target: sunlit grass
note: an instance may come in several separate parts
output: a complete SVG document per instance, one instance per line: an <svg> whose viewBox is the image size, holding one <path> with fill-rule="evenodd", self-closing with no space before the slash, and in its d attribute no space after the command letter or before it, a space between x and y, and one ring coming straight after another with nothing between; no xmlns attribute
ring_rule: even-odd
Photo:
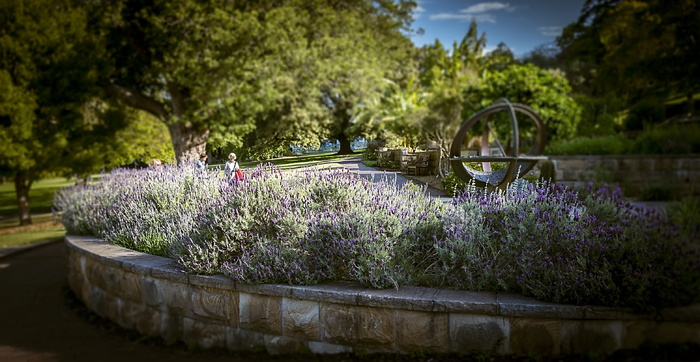
<svg viewBox="0 0 700 362"><path fill-rule="evenodd" d="M50 213L54 194L57 190L73 183L72 179L60 178L50 178L39 180L32 185L29 195L30 199L31 213ZM11 218L16 218L19 214L14 185L11 181L0 184L0 219ZM16 225L18 225L18 219L15 219Z"/></svg>
<svg viewBox="0 0 700 362"><path fill-rule="evenodd" d="M0 235L0 247L10 247L27 245L39 242L43 242L62 238L65 234L65 229L60 225L44 230L38 230L19 232L11 234Z"/></svg>
<svg viewBox="0 0 700 362"><path fill-rule="evenodd" d="M288 156L262 161L264 162L241 162L240 165L244 168L251 168L256 166L261 163L271 163L283 170L296 168L318 166L324 168L329 168L342 167L337 162L337 161L355 157L360 157L362 153L357 153L349 155L338 155L334 152L330 152L326 153L309 154L298 156ZM223 169L223 164L221 165L211 165L210 168L218 168Z"/></svg>

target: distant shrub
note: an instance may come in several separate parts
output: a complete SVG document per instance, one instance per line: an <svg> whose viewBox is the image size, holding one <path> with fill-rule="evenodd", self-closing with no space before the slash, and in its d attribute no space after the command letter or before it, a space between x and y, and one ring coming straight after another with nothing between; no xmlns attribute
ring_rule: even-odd
<svg viewBox="0 0 700 362"><path fill-rule="evenodd" d="M628 152L632 142L623 136L615 135L607 135L609 136L592 137L580 137L567 140L554 142L546 147L545 153L551 155L601 155L624 154Z"/></svg>
<svg viewBox="0 0 700 362"><path fill-rule="evenodd" d="M697 124L693 125L679 125L651 127L647 129L635 139L633 144L630 147L630 153L637 154L681 154L700 153L700 125Z"/></svg>
<svg viewBox="0 0 700 362"><path fill-rule="evenodd" d="M468 184L460 178L453 172L449 172L445 177L440 180L440 184L441 188L447 195L452 196L461 192L464 191Z"/></svg>
<svg viewBox="0 0 700 362"><path fill-rule="evenodd" d="M652 100L645 100L633 106L628 113L627 118L625 121L625 129L629 131L640 131L652 125L662 123L665 118L665 108L663 104Z"/></svg>
<svg viewBox="0 0 700 362"><path fill-rule="evenodd" d="M379 149L383 147L383 143L379 141L375 140L371 140L367 142L367 147L365 150L362 155L363 160L368 161L377 161L379 157Z"/></svg>

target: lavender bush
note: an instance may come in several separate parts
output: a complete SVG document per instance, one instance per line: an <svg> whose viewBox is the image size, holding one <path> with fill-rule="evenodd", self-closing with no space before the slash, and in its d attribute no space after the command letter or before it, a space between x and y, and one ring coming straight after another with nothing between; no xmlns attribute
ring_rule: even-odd
<svg viewBox="0 0 700 362"><path fill-rule="evenodd" d="M200 208L215 199L222 179L217 173L199 172L190 167L172 167L166 166L162 168L136 170L120 169L114 171L95 184L78 185L60 190L54 199L54 206L69 234L95 235L117 245L155 255L166 255L172 244L190 234L195 227L194 220Z"/></svg>
<svg viewBox="0 0 700 362"><path fill-rule="evenodd" d="M440 265L434 272L436 284L457 289L503 291L523 294L547 301L574 304L598 304L612 306L629 306L638 309L646 309L654 306L687 304L698 300L700 269L697 247L680 237L677 229L663 213L634 206L622 199L620 191L601 189L583 196L566 189L540 182L524 190L510 189L504 192L489 193L472 188L455 197L454 206L445 213L444 224L446 237L435 244Z"/></svg>
<svg viewBox="0 0 700 362"><path fill-rule="evenodd" d="M312 284L336 280L351 280L378 288L417 285L483 291L498 291L518 293L553 302L633 307L639 310L697 302L700 291L700 267L695 233L681 233L664 213L637 208L622 199L619 191L604 189L576 192L545 183L531 184L521 182L504 192L487 192L471 187L447 204L428 196L424 189L411 185L401 188L387 181L373 183L345 170L282 171L268 164L249 171L244 181L228 183L219 172L198 172L187 166L137 171L117 170L96 184L67 188L58 194L54 203L69 233L94 235L129 248L175 259L182 269L191 273L220 274L248 283Z"/></svg>

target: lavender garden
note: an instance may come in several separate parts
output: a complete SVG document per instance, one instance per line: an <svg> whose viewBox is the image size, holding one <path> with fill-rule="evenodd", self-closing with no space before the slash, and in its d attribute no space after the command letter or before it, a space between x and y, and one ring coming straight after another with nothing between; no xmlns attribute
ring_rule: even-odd
<svg viewBox="0 0 700 362"><path fill-rule="evenodd" d="M281 171L268 164L249 171L246 181L227 183L219 172L199 172L190 167L166 167L159 169L117 170L93 184L70 187L59 192L53 202L69 234L94 235L121 246L151 254L170 257L187 273L220 274L245 283L280 283L307 285L346 279L376 288L415 286L516 293L551 302L628 307L641 311L700 302L700 252L692 234L675 225L665 213L638 208L623 200L618 190L598 189L579 193L547 183L530 184L523 181L503 192L488 192L472 187L447 204L431 197L421 188L411 184L401 188L389 181L372 182L345 170Z"/></svg>

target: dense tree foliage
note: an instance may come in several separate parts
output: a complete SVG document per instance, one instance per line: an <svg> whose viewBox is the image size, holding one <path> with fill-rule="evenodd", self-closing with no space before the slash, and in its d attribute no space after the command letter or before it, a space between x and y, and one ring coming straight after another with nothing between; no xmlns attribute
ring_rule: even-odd
<svg viewBox="0 0 700 362"><path fill-rule="evenodd" d="M572 97L572 90L565 78L561 76L529 64L525 65L513 64L502 71L489 73L483 83L479 93L481 97L481 107L491 106L497 99L504 97L512 102L526 105L534 109L543 121L545 126L548 138L553 140L570 138L574 136L580 117L580 108Z"/></svg>
<svg viewBox="0 0 700 362"><path fill-rule="evenodd" d="M106 135L122 126L122 122L88 122L83 116L83 105L97 93L96 79L101 63L89 55L99 52L99 38L87 31L87 17L84 11L71 5L70 1L37 0L29 1L10 0L0 3L0 111L0 172L14 179L20 215L20 224L31 223L28 192L33 182L42 175L51 172L80 172L88 167L84 162L87 158L77 157L82 151L94 146L97 135Z"/></svg>
<svg viewBox="0 0 700 362"><path fill-rule="evenodd" d="M222 0L173 2L162 0L147 2L113 0L96 4L94 10L106 35L109 58L114 60L112 72L105 76L104 87L109 93L122 99L132 106L151 113L168 126L178 162L194 159L203 151L212 132L217 146L241 146L244 136L254 130L245 145L269 148L297 140L303 142L328 134L343 141L353 107L369 93L377 91L384 75L397 69L395 49L407 48L410 42L399 30L406 27L413 2L372 1L365 0L347 1L231 2Z"/></svg>
<svg viewBox="0 0 700 362"><path fill-rule="evenodd" d="M700 90L700 85L696 80L700 74L700 67L696 57L700 52L700 22L700 4L695 0L664 1L658 0L587 0L578 21L569 25L557 41L562 50L561 58L565 63L568 76L575 90L591 97L618 97L626 107L641 103L662 103L670 98L686 97L686 116L694 113L692 96ZM600 102L602 107L609 108L611 104Z"/></svg>

